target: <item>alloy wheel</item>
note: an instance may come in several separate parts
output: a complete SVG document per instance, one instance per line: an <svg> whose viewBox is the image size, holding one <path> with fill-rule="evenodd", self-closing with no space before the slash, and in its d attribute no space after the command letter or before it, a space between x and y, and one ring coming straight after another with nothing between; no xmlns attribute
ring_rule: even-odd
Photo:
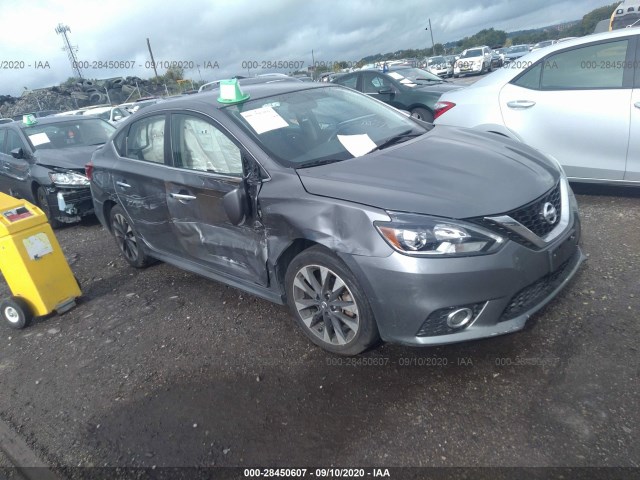
<svg viewBox="0 0 640 480"><path fill-rule="evenodd" d="M139 254L137 241L134 232L126 218L122 214L118 213L113 216L113 231L118 245L125 256L129 261L134 262L137 260Z"/></svg>
<svg viewBox="0 0 640 480"><path fill-rule="evenodd" d="M303 267L296 273L293 284L293 298L297 312L307 329L325 343L333 345L347 345L357 334L360 327L360 321L357 304L351 291L340 276L328 268L320 265L308 265Z"/></svg>

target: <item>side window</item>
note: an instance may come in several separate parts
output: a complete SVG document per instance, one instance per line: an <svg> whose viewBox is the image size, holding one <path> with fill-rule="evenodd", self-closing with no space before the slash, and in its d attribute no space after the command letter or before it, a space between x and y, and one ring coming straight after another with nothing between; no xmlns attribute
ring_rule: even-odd
<svg viewBox="0 0 640 480"><path fill-rule="evenodd" d="M26 151L24 142L16 132L12 130L7 130L6 149L6 153L9 154L12 150L21 148Z"/></svg>
<svg viewBox="0 0 640 480"><path fill-rule="evenodd" d="M628 39L616 41L573 49L550 56L544 60L543 69L541 77L541 88L548 90L621 88L623 84L624 69L627 51Z"/></svg>
<svg viewBox="0 0 640 480"><path fill-rule="evenodd" d="M349 88L356 89L357 83L357 75L353 75L346 78L342 77L343 78L338 78L332 82Z"/></svg>
<svg viewBox="0 0 640 480"><path fill-rule="evenodd" d="M364 93L378 93L380 89L391 87L391 82L385 77L380 75L372 74L366 74L363 78L363 89Z"/></svg>
<svg viewBox="0 0 640 480"><path fill-rule="evenodd" d="M542 70L543 63L541 62L531 67L526 71L514 80L512 83L516 85L524 88L538 90L540 87L540 77Z"/></svg>
<svg viewBox="0 0 640 480"><path fill-rule="evenodd" d="M6 153L5 148L4 150L5 142L5 135L6 129L0 129L0 153Z"/></svg>
<svg viewBox="0 0 640 480"><path fill-rule="evenodd" d="M126 136L127 129L124 129L123 131L118 134L115 138L113 143L117 152L120 156L125 156L126 148L126 144L127 134Z"/></svg>
<svg viewBox="0 0 640 480"><path fill-rule="evenodd" d="M132 124L126 139L125 146L124 156L130 158L158 163L164 163L164 147L165 115L157 115L142 119Z"/></svg>
<svg viewBox="0 0 640 480"><path fill-rule="evenodd" d="M240 149L224 134L212 124L198 117L181 114L174 114L172 118L172 138L174 165L177 167L235 176L242 176L243 169Z"/></svg>

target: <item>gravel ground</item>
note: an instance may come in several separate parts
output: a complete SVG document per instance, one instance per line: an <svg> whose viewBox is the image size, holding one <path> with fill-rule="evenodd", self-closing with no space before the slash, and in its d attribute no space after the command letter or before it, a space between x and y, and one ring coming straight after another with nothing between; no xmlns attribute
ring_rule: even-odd
<svg viewBox="0 0 640 480"><path fill-rule="evenodd" d="M524 332L453 346L420 349L386 345L356 359L336 358L309 344L284 308L161 263L144 270L131 269L121 258L112 239L98 223L90 220L56 233L84 292L80 305L65 315L42 319L20 332L0 327L0 415L44 460L70 474L64 467L85 466L504 466L607 466L638 467L640 462L638 393L640 388L638 347L640 198L618 191L578 196L583 222L583 248L589 259L564 293L531 320ZM8 294L3 283L0 295Z"/></svg>

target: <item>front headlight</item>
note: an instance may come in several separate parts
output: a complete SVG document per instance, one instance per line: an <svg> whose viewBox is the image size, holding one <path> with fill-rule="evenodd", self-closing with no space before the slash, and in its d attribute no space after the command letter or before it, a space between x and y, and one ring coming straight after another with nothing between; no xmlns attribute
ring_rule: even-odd
<svg viewBox="0 0 640 480"><path fill-rule="evenodd" d="M375 222L375 226L382 236L392 248L401 253L414 256L449 257L455 257L492 254L499 250L505 243L505 239L481 228L460 221L426 216L394 213L388 212L392 218L392 222Z"/></svg>
<svg viewBox="0 0 640 480"><path fill-rule="evenodd" d="M49 176L52 182L57 185L64 186L88 186L90 182L87 177L81 174L76 173L72 172L50 172Z"/></svg>

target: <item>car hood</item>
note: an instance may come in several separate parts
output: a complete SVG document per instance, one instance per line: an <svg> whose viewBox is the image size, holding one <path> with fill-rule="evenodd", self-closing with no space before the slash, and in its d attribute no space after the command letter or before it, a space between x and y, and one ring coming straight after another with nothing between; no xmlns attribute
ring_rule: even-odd
<svg viewBox="0 0 640 480"><path fill-rule="evenodd" d="M102 145L93 145L91 146L80 146L57 149L46 149L36 150L35 155L36 163L45 166L77 170L79 169L84 170L85 165L89 162L94 151Z"/></svg>
<svg viewBox="0 0 640 480"><path fill-rule="evenodd" d="M304 187L311 194L349 201L389 210L456 218L466 218L503 213L519 207L541 196L556 184L560 176L559 170L552 162L530 147L494 134L452 127L436 126L433 130L414 140L360 157L336 163L296 170Z"/></svg>

